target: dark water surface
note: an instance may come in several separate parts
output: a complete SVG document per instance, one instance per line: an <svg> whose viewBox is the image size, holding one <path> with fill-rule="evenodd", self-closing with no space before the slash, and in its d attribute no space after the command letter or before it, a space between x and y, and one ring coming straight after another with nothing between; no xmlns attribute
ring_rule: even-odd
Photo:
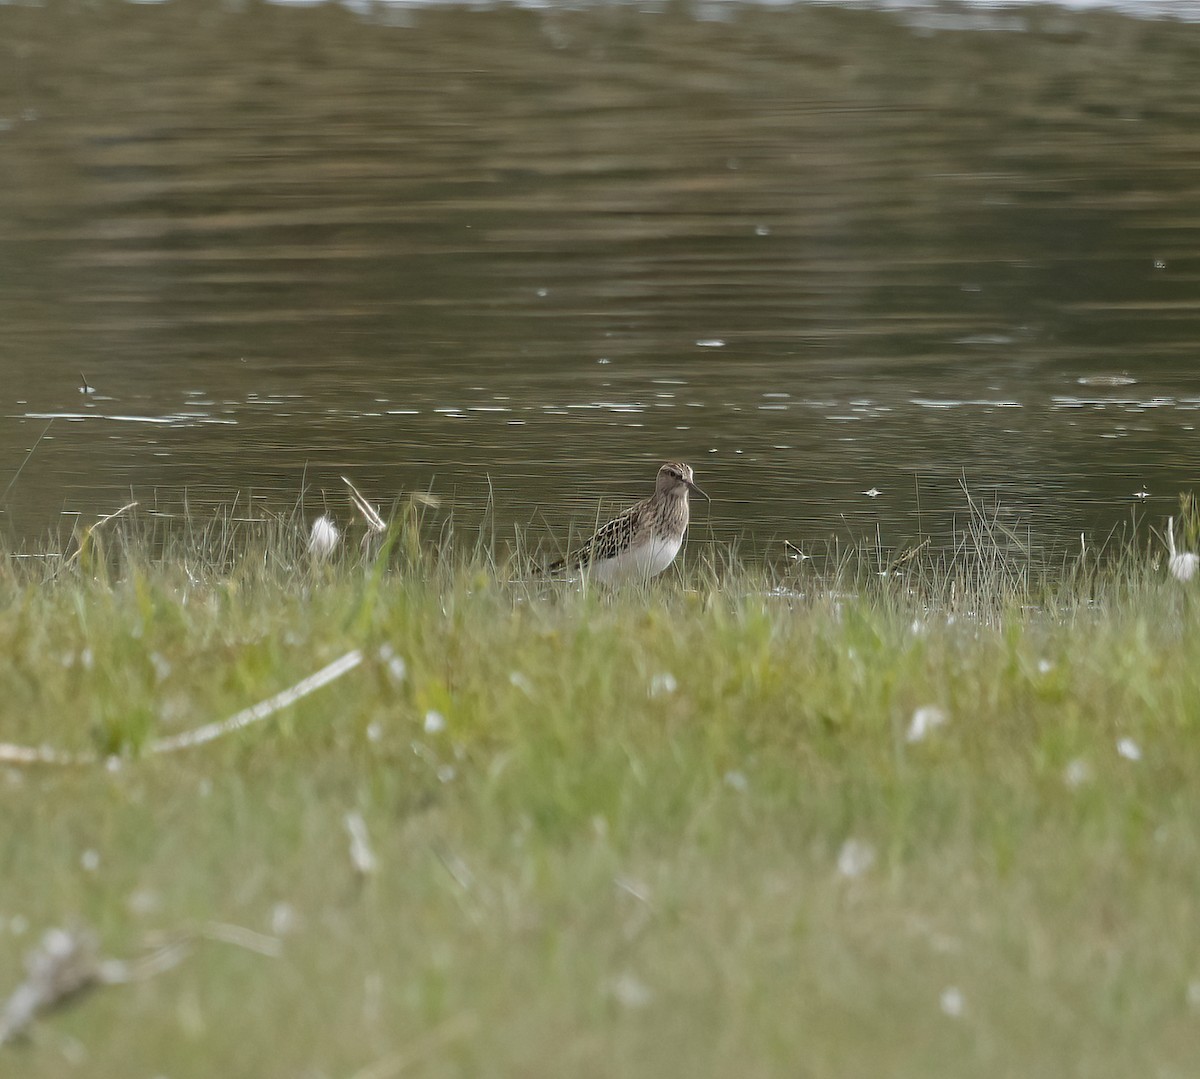
<svg viewBox="0 0 1200 1079"><path fill-rule="evenodd" d="M22 544L128 501L198 513L250 491L268 508L328 503L346 521L342 473L384 503L406 489L433 489L468 529L494 500L499 532L531 523L535 537L593 520L598 506L642 496L662 459L687 459L715 500L700 512L695 538L770 553L781 543L880 534L887 544L949 529L962 507L960 477L1038 544L1062 545L1136 515L1157 524L1200 476L1200 25L1096 11L893 12L829 7L687 6L528 10L290 8L182 2L0 7L0 490L37 446L0 505L0 527Z"/></svg>

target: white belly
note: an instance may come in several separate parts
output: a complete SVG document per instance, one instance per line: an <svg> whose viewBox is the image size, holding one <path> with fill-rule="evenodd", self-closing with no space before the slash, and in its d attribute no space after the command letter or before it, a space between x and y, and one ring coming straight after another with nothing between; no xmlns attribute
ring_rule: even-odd
<svg viewBox="0 0 1200 1079"><path fill-rule="evenodd" d="M668 539L657 539L622 552L614 558L595 562L590 565L587 572L591 578L605 584L633 580L646 580L664 571L674 560L682 545L682 536Z"/></svg>

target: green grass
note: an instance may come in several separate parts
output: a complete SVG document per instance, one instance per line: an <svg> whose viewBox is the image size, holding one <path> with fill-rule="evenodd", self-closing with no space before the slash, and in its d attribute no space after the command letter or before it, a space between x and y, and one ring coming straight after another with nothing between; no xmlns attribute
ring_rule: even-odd
<svg viewBox="0 0 1200 1079"><path fill-rule="evenodd" d="M1035 573L975 537L945 558L915 557L884 578L876 551L823 570L687 566L648 588L609 593L519 577L482 553L428 553L406 528L376 562L311 567L286 522L259 535L224 524L175 543L125 520L105 523L74 560L0 558L0 741L118 757L121 763L0 769L0 997L21 981L21 958L48 926L92 926L106 955L136 957L181 930L202 935L180 966L141 982L97 990L36 1023L26 1043L0 1047L0 1075L333 1077L1192 1076L1200 1053L1200 626L1195 593L1142 552ZM170 755L147 752L154 739L219 719L272 695L356 647L364 664L275 717L207 745ZM379 868L363 879L350 861L346 813L363 816ZM275 958L214 938L217 922L282 939ZM920 742L906 740L914 710L933 704L949 718ZM838 871L848 839L874 856L858 876ZM1138 761L1117 752L1121 738L1137 744Z"/></svg>

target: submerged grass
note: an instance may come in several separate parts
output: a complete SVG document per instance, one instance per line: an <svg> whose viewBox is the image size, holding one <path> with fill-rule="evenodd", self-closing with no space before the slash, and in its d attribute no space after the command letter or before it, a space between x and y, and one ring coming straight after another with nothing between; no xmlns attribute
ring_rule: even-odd
<svg viewBox="0 0 1200 1079"><path fill-rule="evenodd" d="M47 927L87 925L107 955L140 955L183 933L195 943L188 959L148 980L106 989L29 1027L28 1043L0 1046L0 1073L204 1076L732 1076L1191 1075L1200 1056L1200 753L1200 637L1194 587L1168 578L1160 555L1128 547L1037 569L978 506L953 550L866 551L757 569L727 560L685 567L648 587L606 593L528 574L529 558L442 530L430 541L411 503L376 557L347 540L342 558L315 563L296 519L240 520L234 514L178 535L132 513L90 531L78 555L0 558L1 741L83 754L97 763L9 768L0 774L0 966L15 989L22 956ZM270 697L354 649L362 664L284 711L203 746L164 755L153 745Z"/></svg>

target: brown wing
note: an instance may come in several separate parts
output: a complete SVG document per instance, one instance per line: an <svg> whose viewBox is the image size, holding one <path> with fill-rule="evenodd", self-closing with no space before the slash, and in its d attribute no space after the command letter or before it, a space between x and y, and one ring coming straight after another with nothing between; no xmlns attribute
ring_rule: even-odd
<svg viewBox="0 0 1200 1079"><path fill-rule="evenodd" d="M594 563L614 557L627 547L647 504L641 502L602 526L571 555L550 565L548 571L553 572L565 569L584 568Z"/></svg>

